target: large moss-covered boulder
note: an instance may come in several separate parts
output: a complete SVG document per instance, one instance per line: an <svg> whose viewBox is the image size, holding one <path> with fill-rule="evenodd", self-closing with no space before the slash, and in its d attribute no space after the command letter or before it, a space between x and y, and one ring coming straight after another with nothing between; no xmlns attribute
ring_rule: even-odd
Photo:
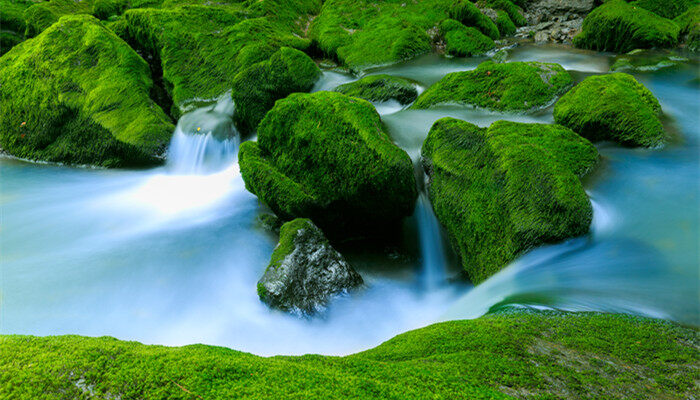
<svg viewBox="0 0 700 400"><path fill-rule="evenodd" d="M284 224L280 230L279 242L272 254L270 262L256 288L260 299L271 307L293 312L300 312L308 315L322 310L333 297L363 284L362 278L330 244L320 229L310 219L298 218Z"/></svg>
<svg viewBox="0 0 700 400"><path fill-rule="evenodd" d="M74 164L89 164L112 167L155 163L165 149L174 128L170 120L149 96L153 85L147 63L123 41L91 15L65 16L37 37L19 44L0 59L0 148L18 157Z"/></svg>
<svg viewBox="0 0 700 400"><path fill-rule="evenodd" d="M439 28L440 34L444 41L445 49L446 54L459 57L475 56L482 55L495 47L495 44L492 39L482 33L477 29L473 27L468 27L457 21L452 19L446 19L440 23Z"/></svg>
<svg viewBox="0 0 700 400"><path fill-rule="evenodd" d="M473 26L481 31L485 35L493 39L498 39L500 36L498 29L494 22L487 16L479 10L479 8L469 0L455 0L449 10L449 18L456 20L466 26Z"/></svg>
<svg viewBox="0 0 700 400"><path fill-rule="evenodd" d="M383 102L391 100L395 100L402 104L408 104L415 100L418 94L416 86L413 82L404 78L383 74L365 76L356 81L341 85L335 88L335 91L351 96L361 98L373 102Z"/></svg>
<svg viewBox="0 0 700 400"><path fill-rule="evenodd" d="M587 78L572 89L557 102L554 108L554 118L556 122L568 127L592 141L609 140L625 145L652 147L662 145L666 137L660 118L661 108L657 100L650 91L630 75L623 73L614 73L609 75L592 76Z"/></svg>
<svg viewBox="0 0 700 400"><path fill-rule="evenodd" d="M444 118L435 122L422 148L424 168L429 178L429 196L437 217L449 234L454 249L461 259L462 264L471 281L478 284L500 270L519 255L533 247L585 234L592 220L592 207L579 179L590 170L597 160L597 149L586 140L567 128L558 125L528 124L500 121L493 124L487 129L454 118Z"/></svg>
<svg viewBox="0 0 700 400"><path fill-rule="evenodd" d="M24 15L25 10L33 4L30 0L0 0L0 56L8 51L13 47L24 40L26 27Z"/></svg>
<svg viewBox="0 0 700 400"><path fill-rule="evenodd" d="M232 84L232 97L235 104L234 121L240 132L246 134L254 131L258 124L263 118L266 112L274 105L275 101L295 92L308 92L321 75L320 70L310 57L298 50L287 47L283 47L272 55L269 59L255 64L238 73L234 78Z"/></svg>
<svg viewBox="0 0 700 400"><path fill-rule="evenodd" d="M411 214L417 194L415 186L412 163L407 153L396 146L388 136L374 107L367 101L333 92L319 92L311 94L296 93L277 102L258 126L258 141L242 143L239 153L240 170L247 188L282 218L309 217L327 233L340 234L367 230L369 226L392 222Z"/></svg>
<svg viewBox="0 0 700 400"><path fill-rule="evenodd" d="M663 48L675 46L678 42L679 28L673 21L659 16L648 10L629 4L622 0L610 0L592 11L584 20L581 33L575 37L573 43L577 47L602 51L627 52L639 48Z"/></svg>
<svg viewBox="0 0 700 400"><path fill-rule="evenodd" d="M479 65L475 70L450 73L421 94L412 107L418 109L423 109L448 104L471 105L501 111L521 111L539 108L549 105L559 95L565 92L573 83L573 79L560 65L552 63L526 62L495 63L490 60Z"/></svg>
<svg viewBox="0 0 700 400"><path fill-rule="evenodd" d="M674 21L680 28L680 38L685 44L688 50L696 52L700 50L700 5L699 5L689 9L689 10L675 18Z"/></svg>
<svg viewBox="0 0 700 400"><path fill-rule="evenodd" d="M637 0L630 3L632 6L639 7L650 11L664 18L673 19L687 11L689 9L700 4L700 0Z"/></svg>
<svg viewBox="0 0 700 400"><path fill-rule="evenodd" d="M30 7L25 12L26 29L25 33L27 37L32 37L37 35L57 21L61 17L66 15L87 14L91 14L92 10L93 0L51 0L47 1L38 2Z"/></svg>

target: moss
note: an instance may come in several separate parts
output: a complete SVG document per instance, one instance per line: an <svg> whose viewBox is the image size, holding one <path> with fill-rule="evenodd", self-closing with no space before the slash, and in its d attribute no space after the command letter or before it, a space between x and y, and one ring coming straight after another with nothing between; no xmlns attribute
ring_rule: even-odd
<svg viewBox="0 0 700 400"><path fill-rule="evenodd" d="M287 47L283 47L272 55L268 60L257 63L239 72L234 78L232 84L232 96L235 104L234 121L240 132L245 134L253 132L268 110L274 105L275 101L295 92L306 92L310 90L321 74L320 70L309 56L298 50Z"/></svg>
<svg viewBox="0 0 700 400"><path fill-rule="evenodd" d="M460 57L475 56L482 55L495 47L495 42L475 28L465 26L461 23L455 20L447 19L440 23L439 29L440 35L444 38L445 46L445 52L450 55Z"/></svg>
<svg viewBox="0 0 700 400"><path fill-rule="evenodd" d="M302 49L308 48L310 41L300 37L288 28L269 17L245 18L248 12L240 3L227 6L185 6L166 9L134 9L126 11L125 16L130 41L138 48L154 56L154 61L162 70L164 85L180 111L185 110L190 100L215 98L228 90L237 73L250 66L266 59L276 50L284 46Z"/></svg>
<svg viewBox="0 0 700 400"><path fill-rule="evenodd" d="M642 8L650 11L664 18L673 19L684 13L689 9L700 4L700 0L639 0L629 3L633 6Z"/></svg>
<svg viewBox="0 0 700 400"><path fill-rule="evenodd" d="M470 104L475 106L504 111L527 110L545 106L550 103L573 84L573 79L560 65L551 63L524 62L496 63L488 61L482 63L473 71L454 72L447 75L420 95L412 108L423 109L442 104Z"/></svg>
<svg viewBox="0 0 700 400"><path fill-rule="evenodd" d="M659 118L661 107L651 92L630 75L623 73L615 73L606 75L588 77L561 98L554 107L554 118L557 123L567 126L590 140L610 140L625 145L654 147L663 143L666 135Z"/></svg>
<svg viewBox="0 0 700 400"><path fill-rule="evenodd" d="M364 99L373 102L383 102L391 100L395 100L402 104L408 104L414 101L418 94L416 86L413 82L406 79L385 74L379 74L366 76L356 81L341 85L335 88L335 91L351 96Z"/></svg>
<svg viewBox="0 0 700 400"><path fill-rule="evenodd" d="M240 169L247 188L282 218L309 217L327 233L342 233L346 230L361 230L374 225L391 222L411 214L417 196L410 157L391 142L374 107L367 101L332 92L319 92L312 94L294 94L277 102L258 126L258 143L247 142L242 145L239 152Z"/></svg>
<svg viewBox="0 0 700 400"><path fill-rule="evenodd" d="M0 136L0 147L18 157L76 164L91 164L111 167L155 163L169 141L173 127L166 115L148 96L153 84L147 64L130 47L90 15L66 16L34 39L25 41L8 52L0 60Z"/></svg>
<svg viewBox="0 0 700 400"><path fill-rule="evenodd" d="M12 399L36 399L85 398L88 390L92 397L129 399L258 398L285 399L471 399L503 399L517 397L577 399L692 399L698 377L698 337L696 331L660 321L615 315L531 313L501 313L472 320L444 322L399 335L371 350L343 357L328 357L319 355L263 357L215 346L193 345L178 347L147 345L104 337L57 336L45 337L6 335L0 338L0 392Z"/></svg>
<svg viewBox="0 0 700 400"><path fill-rule="evenodd" d="M482 13L474 4L467 0L456 0L449 11L449 17L460 22L466 26L473 26L479 29L484 34L494 40L500 37L497 26L494 23L490 18Z"/></svg>
<svg viewBox="0 0 700 400"><path fill-rule="evenodd" d="M61 16L79 14L92 14L92 8L93 0L52 0L34 4L25 11L25 17L26 27L25 36L32 37L37 35L57 21Z"/></svg>
<svg viewBox="0 0 700 400"><path fill-rule="evenodd" d="M0 56L1 56L15 46L24 40L24 35L26 28L24 14L25 10L33 4L31 1L15 0L0 0Z"/></svg>
<svg viewBox="0 0 700 400"><path fill-rule="evenodd" d="M523 15L519 7L512 2L508 0L480 0L476 3L482 8L486 7L491 8L497 10L501 10L507 14L509 20L516 26L523 26L527 25L527 21ZM501 30L499 25L499 29L501 36L507 35Z"/></svg>
<svg viewBox="0 0 700 400"><path fill-rule="evenodd" d="M626 52L639 48L663 48L675 46L678 40L679 27L670 20L660 17L653 13L642 8L628 4L622 0L610 0L592 11L584 20L581 33L574 38L573 44L577 47L602 51Z"/></svg>
<svg viewBox="0 0 700 400"><path fill-rule="evenodd" d="M688 9L689 10L675 18L674 21L680 28L680 34L688 49L692 51L700 51L700 5Z"/></svg>
<svg viewBox="0 0 700 400"><path fill-rule="evenodd" d="M93 9L93 15L98 18L104 20L109 18L113 16L118 16L122 14L129 6L128 0L94 0Z"/></svg>
<svg viewBox="0 0 700 400"><path fill-rule="evenodd" d="M497 10L497 17L495 22L498 28L501 35L504 36L510 36L514 35L517 29L516 26L505 11L501 10Z"/></svg>
<svg viewBox="0 0 700 400"><path fill-rule="evenodd" d="M529 124L499 121L487 128L480 128L467 122L451 118L443 118L434 123L422 148L423 163L429 178L429 194L436 216L445 228L468 276L475 284L483 281L504 267L522 253L536 246L582 235L588 231L592 216L592 208L579 178L591 169L598 158L595 147L572 131L559 125Z"/></svg>
<svg viewBox="0 0 700 400"><path fill-rule="evenodd" d="M13 47L20 43L24 40L23 36L15 33L14 32L0 31L0 56L1 56L8 51Z"/></svg>
<svg viewBox="0 0 700 400"><path fill-rule="evenodd" d="M635 54L628 54L617 58L611 67L611 71L636 71L641 72L652 71L656 71L660 69L672 67L680 65L688 60L684 58L672 55L669 53L663 53L643 51L643 52Z"/></svg>

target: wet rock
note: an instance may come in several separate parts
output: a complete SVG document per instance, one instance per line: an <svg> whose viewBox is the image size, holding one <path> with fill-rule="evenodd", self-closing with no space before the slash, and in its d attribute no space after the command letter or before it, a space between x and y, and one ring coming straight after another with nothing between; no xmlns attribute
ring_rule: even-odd
<svg viewBox="0 0 700 400"><path fill-rule="evenodd" d="M525 12L525 17L527 21L527 25L518 29L515 36L522 38L534 38L535 42L540 43L552 42L553 43L571 43L573 37L579 33L585 16L595 7L595 0L539 0L529 3Z"/></svg>
<svg viewBox="0 0 700 400"><path fill-rule="evenodd" d="M272 255L271 260L263 276L258 283L257 289L260 299L271 307L293 312L298 311L304 314L312 314L323 309L334 296L360 286L363 282L362 278L330 244L321 230L308 219L296 219L284 224L280 230L280 240Z"/></svg>
<svg viewBox="0 0 700 400"><path fill-rule="evenodd" d="M335 91L351 96L361 98L373 102L384 102L392 99L397 101L401 104L408 104L414 101L418 94L416 84L404 78L383 74L365 76L356 81L338 86Z"/></svg>

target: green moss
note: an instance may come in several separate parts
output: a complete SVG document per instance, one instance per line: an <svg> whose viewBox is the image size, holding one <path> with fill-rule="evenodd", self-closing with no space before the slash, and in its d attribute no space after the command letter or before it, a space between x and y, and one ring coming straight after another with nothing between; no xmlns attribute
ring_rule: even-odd
<svg viewBox="0 0 700 400"><path fill-rule="evenodd" d="M482 13L474 4L467 0L455 0L449 12L449 17L460 22L466 26L473 26L479 29L484 34L494 40L500 37L497 26L494 23L490 18Z"/></svg>
<svg viewBox="0 0 700 400"><path fill-rule="evenodd" d="M249 67L238 73L234 78L232 84L232 95L235 106L234 121L240 132L245 134L253 132L268 110L274 105L275 101L295 92L306 92L310 90L321 74L320 70L309 56L298 50L287 47L283 47L272 55L268 60L260 62Z"/></svg>
<svg viewBox="0 0 700 400"><path fill-rule="evenodd" d="M24 14L25 10L33 4L31 1L15 0L0 0L0 56L8 51L17 44L24 40L24 35L26 28Z"/></svg>
<svg viewBox="0 0 700 400"><path fill-rule="evenodd" d="M80 15L64 17L35 38L21 43L0 58L0 129L0 147L18 157L76 164L90 164L108 166L139 165L156 162L168 143L173 127L166 115L148 96L153 86L148 65L130 47L91 16Z"/></svg>
<svg viewBox="0 0 700 400"><path fill-rule="evenodd" d="M113 16L118 16L122 14L129 6L128 0L94 0L93 9L93 15L98 18L103 20Z"/></svg>
<svg viewBox="0 0 700 400"><path fill-rule="evenodd" d="M700 4L700 0L638 0L630 3L633 6L642 8L650 11L664 18L673 19L682 14L692 7L696 6Z"/></svg>
<svg viewBox="0 0 700 400"><path fill-rule="evenodd" d="M510 36L514 35L517 29L516 26L505 11L501 10L497 10L497 17L495 22L498 28L501 35L504 36Z"/></svg>
<svg viewBox="0 0 700 400"><path fill-rule="evenodd" d="M356 81L338 86L335 91L351 96L361 98L373 102L384 102L392 99L397 101L401 104L408 104L414 101L418 94L415 84L407 79L384 74L366 76Z"/></svg>
<svg viewBox="0 0 700 400"><path fill-rule="evenodd" d="M93 0L51 0L49 1L37 3L28 8L25 12L26 29L25 34L29 38L37 35L57 21L61 16L79 14L92 14L92 8Z"/></svg>
<svg viewBox="0 0 700 400"><path fill-rule="evenodd" d="M440 23L439 29L440 35L444 38L445 46L445 52L449 55L460 57L475 56L482 55L495 47L495 42L475 28L465 26L461 23L455 20L447 19Z"/></svg>
<svg viewBox="0 0 700 400"><path fill-rule="evenodd" d="M615 73L606 75L588 77L563 96L554 107L554 118L557 123L567 126L592 141L611 140L624 145L653 147L663 144L666 135L659 118L661 107L651 92L630 75L623 73Z"/></svg>
<svg viewBox="0 0 700 400"><path fill-rule="evenodd" d="M475 320L445 322L402 334L371 350L343 357L311 356L261 357L221 347L198 345L170 347L122 341L107 337L96 338L73 336L42 337L7 335L0 337L0 392L12 399L57 399L90 397L132 399L261 399L445 399L502 399L525 396L544 399L692 399L698 377L698 332L659 321L615 315L530 313L492 314Z"/></svg>
<svg viewBox="0 0 700 400"><path fill-rule="evenodd" d="M489 61L481 63L474 71L453 72L447 75L420 95L412 108L423 109L443 104L467 104L491 109L504 111L527 110L546 106L573 84L573 79L560 65L551 63L525 62L495 63Z"/></svg>
<svg viewBox="0 0 700 400"><path fill-rule="evenodd" d="M642 8L628 4L622 0L611 0L592 11L584 20L581 33L575 37L573 43L577 47L603 51L626 52L639 48L663 48L675 46L678 40L679 27L670 20L660 17L653 13Z"/></svg>
<svg viewBox="0 0 700 400"><path fill-rule="evenodd" d="M14 33L15 32L0 31L0 56L1 56L8 51L13 47L20 43L24 40L24 36Z"/></svg>
<svg viewBox="0 0 700 400"><path fill-rule="evenodd" d="M508 15L510 21L517 26L522 26L527 25L527 21L521 12L518 6L517 6L512 2L508 0L480 0L476 3L481 7L486 7L491 8L497 10L501 10ZM502 36L507 35L501 30L499 25L499 30Z"/></svg>
<svg viewBox="0 0 700 400"><path fill-rule="evenodd" d="M239 154L240 169L247 188L282 218L309 217L327 233L343 233L345 229L351 230L393 221L411 214L417 196L410 158L405 152L393 144L383 127L374 107L367 101L332 92L320 92L312 94L294 94L277 102L258 127L258 143L247 142L241 146Z"/></svg>
<svg viewBox="0 0 700 400"><path fill-rule="evenodd" d="M434 123L422 148L423 163L429 178L429 195L437 217L449 234L452 244L472 282L479 283L498 271L524 252L536 246L582 235L588 231L592 216L592 208L579 178L589 171L597 160L597 151L589 142L567 128L558 125L528 124L499 121L487 128L480 128L467 122L451 118L443 118Z"/></svg>
<svg viewBox="0 0 700 400"><path fill-rule="evenodd" d="M656 71L660 69L672 67L680 65L688 60L684 58L673 55L670 53L660 53L656 51L652 52L648 51L641 51L643 52L632 54L628 54L617 58L611 67L611 71L636 71L641 72L652 71Z"/></svg>
<svg viewBox="0 0 700 400"><path fill-rule="evenodd" d="M700 51L700 5L699 5L689 9L689 10L675 18L674 21L680 28L680 34L688 49L692 51Z"/></svg>

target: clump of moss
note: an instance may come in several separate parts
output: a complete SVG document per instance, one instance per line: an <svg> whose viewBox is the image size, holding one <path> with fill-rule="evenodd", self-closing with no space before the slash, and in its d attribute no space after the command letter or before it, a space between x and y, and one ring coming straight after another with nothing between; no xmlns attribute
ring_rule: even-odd
<svg viewBox="0 0 700 400"><path fill-rule="evenodd" d="M522 253L536 246L582 235L588 231L592 218L592 207L579 179L590 170L596 162L598 154L594 146L571 130L560 125L530 124L498 121L486 129L454 118L443 118L434 123L422 148L423 165L429 178L429 195L437 217L449 234L454 249L460 257L463 267L473 283L479 283L500 270Z"/></svg>
<svg viewBox="0 0 700 400"><path fill-rule="evenodd" d="M449 17L460 22L466 26L473 26L479 29L484 34L494 40L499 38L500 36L498 29L494 22L487 16L482 13L474 4L467 0L456 0L453 4L449 11Z"/></svg>
<svg viewBox="0 0 700 400"><path fill-rule="evenodd" d="M341 85L335 88L335 91L351 96L361 98L373 102L384 102L392 99L397 101L401 104L408 104L412 102L416 99L418 92L414 83L404 78L383 74L370 75L353 82Z"/></svg>
<svg viewBox="0 0 700 400"><path fill-rule="evenodd" d="M657 100L650 91L630 75L623 73L615 73L606 75L588 77L563 96L554 107L554 119L558 123L566 126L592 141L609 140L628 146L637 146L654 147L663 144L666 136L659 117L661 108Z"/></svg>
<svg viewBox="0 0 700 400"><path fill-rule="evenodd" d="M169 141L173 127L168 117L148 96L153 85L147 63L124 42L91 15L65 16L35 38L21 43L0 58L0 129L0 147L17 157L75 164L89 164L112 167L155 163Z"/></svg>
<svg viewBox="0 0 700 400"><path fill-rule="evenodd" d="M593 10L584 20L581 33L574 38L573 44L577 47L603 51L626 52L640 48L665 48L675 46L678 41L679 28L673 21L659 16L645 9L629 4L622 0L610 0Z"/></svg>
<svg viewBox="0 0 700 400"><path fill-rule="evenodd" d="M497 16L495 22L498 28L501 35L504 36L512 36L517 30L516 26L505 11L501 10L497 10Z"/></svg>
<svg viewBox="0 0 700 400"><path fill-rule="evenodd" d="M656 71L660 69L672 67L680 65L688 60L684 58L673 55L669 53L663 53L646 51L642 51L634 54L627 54L617 58L611 67L611 71L636 71L640 72L651 71Z"/></svg>
<svg viewBox="0 0 700 400"><path fill-rule="evenodd" d="M517 6L512 2L508 0L480 0L476 3L481 7L486 7L491 8L497 10L501 10L507 14L508 18L511 22L517 26L522 26L527 25L527 20L526 20L518 6ZM507 35L502 31L500 31L500 25L499 29L501 36Z"/></svg>
<svg viewBox="0 0 700 400"><path fill-rule="evenodd" d="M695 52L700 50L700 5L688 9L689 10L675 18L674 21L680 28L680 35L689 50Z"/></svg>
<svg viewBox="0 0 700 400"><path fill-rule="evenodd" d="M33 3L28 0L0 0L0 56L8 51L13 47L24 40L24 35L26 28L24 13L26 9L30 7Z"/></svg>
<svg viewBox="0 0 700 400"><path fill-rule="evenodd" d="M559 95L565 92L573 83L573 79L560 65L551 63L525 62L495 63L491 61L487 61L480 64L475 70L450 73L421 94L412 107L420 110L442 104L467 104L502 111L520 111L543 107L550 103Z"/></svg>
<svg viewBox="0 0 700 400"><path fill-rule="evenodd" d="M37 35L57 21L60 17L65 15L88 14L92 14L92 8L93 0L49 0L51 1L40 2L33 5L25 11L25 17L26 27L25 36L32 37Z"/></svg>
<svg viewBox="0 0 700 400"><path fill-rule="evenodd" d="M258 142L246 142L241 145L239 153L240 170L247 188L283 219L309 217L327 233L348 234L353 230L361 231L371 225L393 222L411 214L417 195L411 161L408 154L393 144L386 132L374 107L367 101L333 92L319 92L311 94L296 93L277 102L258 126Z"/></svg>
<svg viewBox="0 0 700 400"><path fill-rule="evenodd" d="M465 26L461 23L452 19L446 19L440 23L439 29L440 35L444 38L445 46L445 52L449 55L460 57L475 56L484 54L495 47L493 40L483 34L475 28Z"/></svg>
<svg viewBox="0 0 700 400"><path fill-rule="evenodd" d="M101 20L105 20L113 16L118 16L122 14L129 6L129 0L94 0L93 9L93 15Z"/></svg>
<svg viewBox="0 0 700 400"><path fill-rule="evenodd" d="M239 131L245 134L253 132L268 110L274 105L275 101L295 92L306 92L310 90L321 74L320 70L309 56L298 50L286 47L282 47L267 60L255 64L239 72L234 78L232 84L232 96L235 106L234 121Z"/></svg>
<svg viewBox="0 0 700 400"><path fill-rule="evenodd" d="M664 18L673 19L687 11L689 9L700 4L700 0L638 0L630 3L632 6L639 7L650 11Z"/></svg>

